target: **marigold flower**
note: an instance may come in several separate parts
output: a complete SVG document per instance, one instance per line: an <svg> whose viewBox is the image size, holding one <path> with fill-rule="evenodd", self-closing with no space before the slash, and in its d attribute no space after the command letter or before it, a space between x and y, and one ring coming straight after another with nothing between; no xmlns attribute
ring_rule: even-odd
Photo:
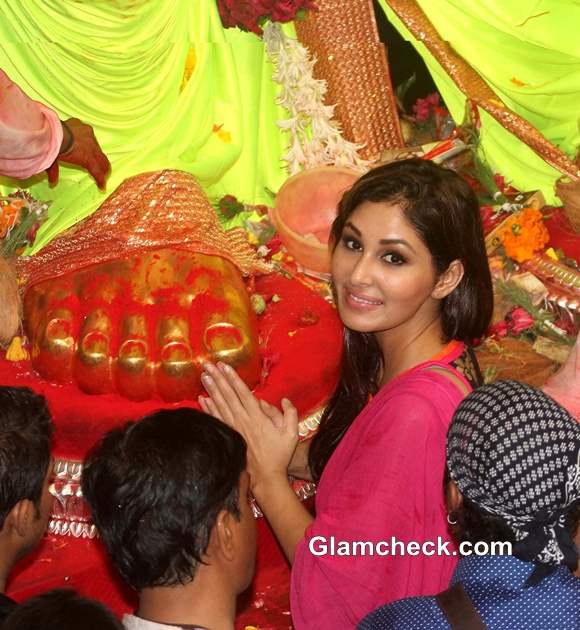
<svg viewBox="0 0 580 630"><path fill-rule="evenodd" d="M500 238L507 256L515 260L520 263L530 259L535 253L543 249L549 240L549 234L547 229L544 224L542 213L538 210L531 208L525 208L518 212L513 214L506 222L500 233Z"/></svg>

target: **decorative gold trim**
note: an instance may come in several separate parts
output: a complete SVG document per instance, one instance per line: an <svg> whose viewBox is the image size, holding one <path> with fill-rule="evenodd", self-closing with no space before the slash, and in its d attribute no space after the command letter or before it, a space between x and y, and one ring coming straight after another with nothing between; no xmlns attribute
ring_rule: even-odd
<svg viewBox="0 0 580 630"><path fill-rule="evenodd" d="M335 118L341 123L344 137L353 142L366 145L359 152L362 158L374 160L386 149L404 146L390 75L385 47L380 41L371 0L316 0L317 10L308 12L307 19L295 22L298 39L318 58L313 72L317 78L326 80L327 86L327 104L335 105Z"/></svg>
<svg viewBox="0 0 580 630"><path fill-rule="evenodd" d="M17 259L19 277L24 290L33 284L93 265L118 259L137 253L167 248L175 248L202 254L219 256L230 261L245 275L271 272L271 266L260 259L249 245L246 232L243 228L235 228L225 233L214 210L201 187L192 175L175 169L140 174L125 180L94 213L55 238L35 256Z"/></svg>
<svg viewBox="0 0 580 630"><path fill-rule="evenodd" d="M59 458L54 460L53 471L53 478L49 490L53 498L52 511L48 526L47 533L51 535L70 536L77 538L88 538L92 539L98 537L98 531L92 520L88 506L83 497L81 485L83 462L79 460L71 460ZM303 501L315 495L317 485L313 482L300 480L290 477L289 482L299 499ZM261 518L263 514L252 497L251 506L255 518ZM303 421L308 427L317 425L312 415Z"/></svg>
<svg viewBox="0 0 580 630"><path fill-rule="evenodd" d="M309 415L305 418L300 421L298 427L299 437L304 440L310 437L318 430L320 423L321 418L324 411L325 407L322 407Z"/></svg>

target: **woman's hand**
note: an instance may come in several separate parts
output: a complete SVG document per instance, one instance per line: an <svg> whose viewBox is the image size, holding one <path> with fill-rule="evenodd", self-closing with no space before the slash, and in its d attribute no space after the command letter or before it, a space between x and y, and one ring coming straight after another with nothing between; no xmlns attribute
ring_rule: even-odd
<svg viewBox="0 0 580 630"><path fill-rule="evenodd" d="M298 443L298 418L296 408L286 399L282 399L282 411L266 402L257 399L231 366L220 363L216 366L207 362L204 366L205 371L201 378L205 388L209 394L209 398L199 397L199 403L204 411L218 418L242 434L248 445L248 468L251 478L251 484L253 491L262 482L276 477L286 479L288 466Z"/></svg>
<svg viewBox="0 0 580 630"><path fill-rule="evenodd" d="M298 443L298 420L296 408L286 399L282 399L282 411L263 401L259 401L231 367L218 362L218 367L211 364L204 364L205 372L202 376L202 381L211 398L199 397L199 403L204 411L220 419L242 434L248 446L248 471L250 475L252 492L269 522L288 559L292 564L298 543L303 539L305 530L313 520L288 483L287 470Z"/></svg>

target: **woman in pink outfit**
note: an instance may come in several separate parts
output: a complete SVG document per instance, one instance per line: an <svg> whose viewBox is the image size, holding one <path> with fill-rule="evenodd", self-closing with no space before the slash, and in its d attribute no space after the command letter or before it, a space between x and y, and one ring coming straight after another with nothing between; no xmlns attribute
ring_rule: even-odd
<svg viewBox="0 0 580 630"><path fill-rule="evenodd" d="M246 437L253 492L292 565L291 604L295 629L349 629L378 604L408 596L434 594L447 587L456 561L453 551L442 494L446 432L455 408L480 377L473 354L465 342L483 335L490 319L493 297L477 200L468 185L453 172L426 161L412 159L380 166L361 177L343 197L331 234L332 275L338 312L345 327L341 379L326 409L316 437L297 446L296 409L285 399L281 411L255 398L230 367L207 365L203 381L211 397L199 400L203 408L239 430ZM314 519L298 500L287 481L287 473L319 481ZM393 542L414 543L402 556L399 545L390 551Z"/></svg>

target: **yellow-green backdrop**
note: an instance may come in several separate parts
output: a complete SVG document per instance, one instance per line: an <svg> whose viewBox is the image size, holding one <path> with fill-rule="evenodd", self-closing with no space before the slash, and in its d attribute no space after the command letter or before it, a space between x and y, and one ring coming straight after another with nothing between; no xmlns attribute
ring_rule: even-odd
<svg viewBox="0 0 580 630"><path fill-rule="evenodd" d="M182 169L198 177L211 198L232 192L245 202L264 203L270 200L264 188L276 190L286 176L282 158L287 140L275 124L286 113L275 104L276 85L271 81L271 69L261 39L250 33L222 27L215 0L2 0L0 7L0 67L32 97L54 108L62 118L77 117L93 125L96 133L113 166L106 192L100 192L86 172L61 166L60 184L51 190L43 174L18 185L27 186L36 197L52 201L48 219L41 229L32 252L37 251L61 231L92 212L124 179L137 173L164 168ZM3 179L4 193L15 187L16 181Z"/></svg>
<svg viewBox="0 0 580 630"><path fill-rule="evenodd" d="M42 226L32 252L37 251L59 232L91 213L122 180L136 173L163 168L178 168L195 174L213 199L232 191L243 201L257 203L270 201L265 188L276 190L286 176L281 158L287 141L274 122L286 113L274 104L276 91L262 41L253 34L222 28L215 0L2 0L0 7L0 66L31 96L53 107L62 118L74 116L92 124L114 167L105 192L99 192L88 175L74 168L61 167L61 180L57 188L49 189L44 175L19 184L29 186L36 197L53 201L47 222ZM420 5L442 35L481 75L511 108L535 125L548 138L572 157L579 146L580 78L580 1L566 0L419 0ZM483 112L482 146L490 165L521 189L542 188L549 201L554 201L553 182L560 174ZM421 43L413 38L388 6L388 0L378 0L391 22L415 45L426 62L453 116L460 121L464 108L464 97ZM1 180L3 193L15 187L16 181Z"/></svg>
<svg viewBox="0 0 580 630"><path fill-rule="evenodd" d="M508 106L539 129L547 139L574 158L580 144L580 4L579 0L440 0L418 0L419 5L440 34L483 78ZM541 189L549 202L557 202L553 190L554 182L561 174L545 162L486 113L482 112L481 145L492 168L502 174L517 187L523 190ZM414 45L423 58L455 121L462 121L465 97L421 42L413 37L389 6L388 0L379 0L380 5L399 32Z"/></svg>

